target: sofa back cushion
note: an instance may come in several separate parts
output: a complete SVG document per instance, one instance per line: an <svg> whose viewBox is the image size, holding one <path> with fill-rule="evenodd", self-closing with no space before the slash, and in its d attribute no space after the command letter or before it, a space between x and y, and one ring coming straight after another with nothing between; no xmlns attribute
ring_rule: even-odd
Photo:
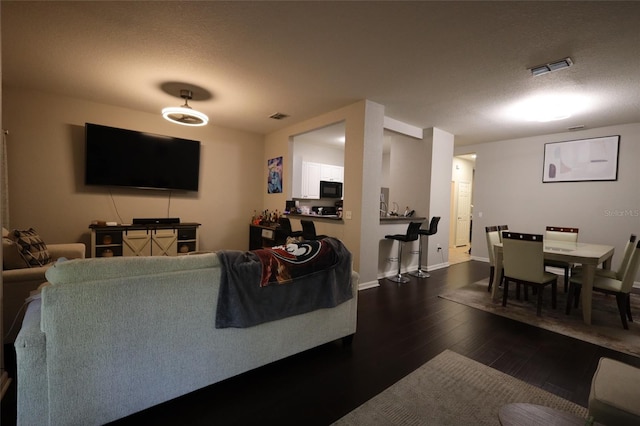
<svg viewBox="0 0 640 426"><path fill-rule="evenodd" d="M3 237L2 239L3 243L2 247L3 253L3 270L19 269L28 268L30 265L26 262L24 258L21 254L18 246L12 239Z"/></svg>
<svg viewBox="0 0 640 426"><path fill-rule="evenodd" d="M84 259L60 260L46 271L45 276L50 283L55 284L73 283L157 274L195 269L200 269L216 267L220 265L218 257L214 252L205 254L178 256L165 256L96 258Z"/></svg>

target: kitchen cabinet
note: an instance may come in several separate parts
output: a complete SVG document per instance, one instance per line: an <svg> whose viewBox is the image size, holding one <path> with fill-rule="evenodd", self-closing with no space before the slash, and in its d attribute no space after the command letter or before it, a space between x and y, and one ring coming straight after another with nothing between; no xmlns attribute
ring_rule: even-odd
<svg viewBox="0 0 640 426"><path fill-rule="evenodd" d="M320 199L320 191L319 189L321 180L325 181L344 182L344 167L313 162L303 161L301 168L301 180L293 183L293 190L292 197L304 199Z"/></svg>
<svg viewBox="0 0 640 426"><path fill-rule="evenodd" d="M302 184L300 198L309 199L319 199L320 197L321 164L319 163L307 162L303 162L302 167Z"/></svg>
<svg viewBox="0 0 640 426"><path fill-rule="evenodd" d="M340 166L331 165L325 164L321 164L320 173L320 180L325 181L340 182L344 182L344 167Z"/></svg>

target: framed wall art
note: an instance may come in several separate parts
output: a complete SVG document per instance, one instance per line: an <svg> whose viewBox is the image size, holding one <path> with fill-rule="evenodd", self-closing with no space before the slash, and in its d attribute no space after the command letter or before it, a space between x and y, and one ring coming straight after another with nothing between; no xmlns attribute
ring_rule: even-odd
<svg viewBox="0 0 640 426"><path fill-rule="evenodd" d="M267 192L270 193L282 193L283 189L283 175L283 156L274 158L268 160Z"/></svg>
<svg viewBox="0 0 640 426"><path fill-rule="evenodd" d="M551 143L545 143L544 148L543 183L558 182L601 181L613 181L617 180L620 135Z"/></svg>

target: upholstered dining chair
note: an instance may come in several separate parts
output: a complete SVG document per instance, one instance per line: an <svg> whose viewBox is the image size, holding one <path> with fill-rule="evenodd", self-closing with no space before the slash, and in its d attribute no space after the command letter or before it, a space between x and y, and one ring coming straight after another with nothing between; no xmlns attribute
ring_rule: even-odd
<svg viewBox="0 0 640 426"><path fill-rule="evenodd" d="M633 252L623 273L621 279L613 278L601 275L594 275L593 290L598 292L615 296L621 321L624 329L628 329L628 321L633 321L631 312L630 299L630 293L637 273L640 267L640 241L638 241L633 249ZM566 313L570 315L571 304L575 299L575 307L579 302L582 282L582 278L579 274L571 277L570 282L570 287L566 303Z"/></svg>
<svg viewBox="0 0 640 426"><path fill-rule="evenodd" d="M508 225L498 225L497 227L499 235L500 241L501 243L502 241L502 232L508 230Z"/></svg>
<svg viewBox="0 0 640 426"><path fill-rule="evenodd" d="M301 219L302 232L302 236L304 240L319 240L327 237L327 235L320 235L316 234L315 226L313 221Z"/></svg>
<svg viewBox="0 0 640 426"><path fill-rule="evenodd" d="M537 290L537 316L541 316L543 288L550 284L552 288L552 307L556 309L557 275L545 271L544 264L544 255L543 236L539 234L528 234L505 231L503 235L503 266L504 270L503 289L503 298L502 307L507 305L509 282L530 286Z"/></svg>
<svg viewBox="0 0 640 426"><path fill-rule="evenodd" d="M635 248L637 236L632 233L626 243L625 248L623 252L623 256L616 270L599 268L595 270L596 275L604 276L621 280L623 275L630 260L632 253ZM582 274L582 266L579 265L572 268L571 272L571 276L576 276Z"/></svg>
<svg viewBox="0 0 640 426"><path fill-rule="evenodd" d="M431 220L428 229L419 228L419 238L418 261L418 267L417 271L409 273L419 278L427 278L431 275L427 272L422 270L421 266L422 256L422 236L429 236L433 235L437 233L438 225L441 217L437 216L433 216Z"/></svg>
<svg viewBox="0 0 640 426"><path fill-rule="evenodd" d="M423 222L410 222L408 226L406 234L395 234L385 235L385 238L398 241L398 270L396 275L392 277L388 277L389 280L400 283L404 283L409 282L409 279L401 275L402 254L403 248L404 243L418 240L419 236L419 230Z"/></svg>
<svg viewBox="0 0 640 426"><path fill-rule="evenodd" d="M579 229L578 228L564 227L547 226L544 238L547 240L551 240L573 242L577 242ZM573 264L566 262L555 260L545 260L545 267L553 267L563 269L564 273L564 293L568 291L569 278L571 269Z"/></svg>
<svg viewBox="0 0 640 426"><path fill-rule="evenodd" d="M501 242L501 238L499 234L498 226L490 226L486 227L485 226L487 244L490 267L490 273L488 289L489 293L491 291L496 270L494 249L494 245ZM502 267L500 266L499 272L501 273Z"/></svg>

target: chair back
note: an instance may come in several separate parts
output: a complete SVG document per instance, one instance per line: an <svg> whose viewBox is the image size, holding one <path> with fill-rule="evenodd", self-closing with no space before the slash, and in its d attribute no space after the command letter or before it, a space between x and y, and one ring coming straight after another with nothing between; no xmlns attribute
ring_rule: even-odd
<svg viewBox="0 0 640 426"><path fill-rule="evenodd" d="M528 234L505 231L503 234L503 260L504 276L530 282L543 282L544 274L544 255L543 236L538 234Z"/></svg>
<svg viewBox="0 0 640 426"><path fill-rule="evenodd" d="M616 278L621 280L625 272L636 244L636 235L632 234L626 244L625 248L623 252L623 256L619 266L616 272Z"/></svg>
<svg viewBox="0 0 640 426"><path fill-rule="evenodd" d="M302 220L304 219L300 220L300 221L302 228L302 235L304 240L312 240L316 239L316 233L315 226L313 222L314 221L306 220Z"/></svg>
<svg viewBox="0 0 640 426"><path fill-rule="evenodd" d="M408 228L407 227L406 241L413 241L418 239L419 237L419 231L422 224L422 222L410 222Z"/></svg>
<svg viewBox="0 0 640 426"><path fill-rule="evenodd" d="M438 226L439 220L440 222L441 217L437 216L433 216L431 220L429 226L429 228L426 234L427 235L433 235L437 233Z"/></svg>
<svg viewBox="0 0 640 426"><path fill-rule="evenodd" d="M497 226L488 226L490 227L485 227L487 244L488 249L488 253L490 265L495 267L495 263L494 248L495 244L500 243L500 238L499 231Z"/></svg>
<svg viewBox="0 0 640 426"><path fill-rule="evenodd" d="M578 242L578 228L564 227L547 226L544 238L548 240L562 241L571 242Z"/></svg>
<svg viewBox="0 0 640 426"><path fill-rule="evenodd" d="M290 235L292 232L292 227L289 218L284 217L280 217L278 221L282 231L287 235Z"/></svg>
<svg viewBox="0 0 640 426"><path fill-rule="evenodd" d="M502 242L502 232L508 230L508 225L500 225L498 226L497 226L500 242Z"/></svg>
<svg viewBox="0 0 640 426"><path fill-rule="evenodd" d="M634 283L635 278L640 268L640 241L638 241L634 248L628 264L622 277L621 284L621 292L625 293L629 293Z"/></svg>

